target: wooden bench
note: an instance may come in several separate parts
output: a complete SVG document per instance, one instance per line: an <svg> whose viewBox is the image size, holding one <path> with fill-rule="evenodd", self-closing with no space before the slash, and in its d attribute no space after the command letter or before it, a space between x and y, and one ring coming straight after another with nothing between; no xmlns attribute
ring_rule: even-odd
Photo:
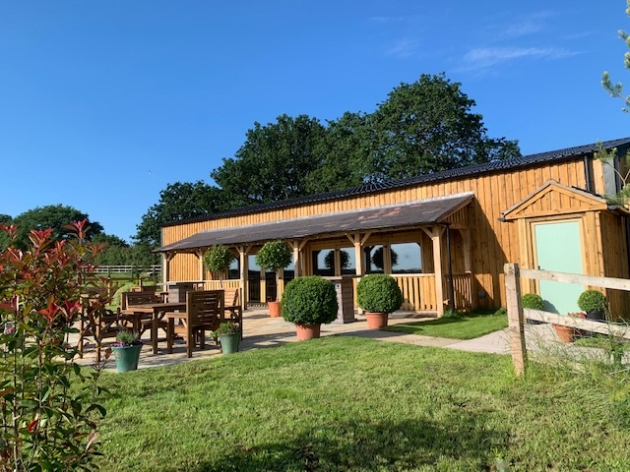
<svg viewBox="0 0 630 472"><path fill-rule="evenodd" d="M154 291L141 291L139 292L123 292L121 299L120 312L121 318L126 319L132 323L135 330L142 334L151 327L153 316L145 311L134 311L133 306L146 305L157 303L162 303L165 299ZM158 327L166 331L168 324L166 320L160 320Z"/></svg>

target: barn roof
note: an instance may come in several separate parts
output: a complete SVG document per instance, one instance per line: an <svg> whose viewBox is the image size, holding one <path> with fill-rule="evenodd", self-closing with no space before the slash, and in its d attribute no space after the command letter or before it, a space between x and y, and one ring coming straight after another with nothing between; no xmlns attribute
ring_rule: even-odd
<svg viewBox="0 0 630 472"><path fill-rule="evenodd" d="M192 236L160 248L157 252L191 252L196 249L219 245L231 245L261 243L266 241L278 239L289 240L332 234L349 233L363 231L370 231L419 226L446 222L446 218L472 201L475 194L468 192L449 196L420 200L393 205L381 206L355 211L348 211L253 225L224 228L202 231Z"/></svg>

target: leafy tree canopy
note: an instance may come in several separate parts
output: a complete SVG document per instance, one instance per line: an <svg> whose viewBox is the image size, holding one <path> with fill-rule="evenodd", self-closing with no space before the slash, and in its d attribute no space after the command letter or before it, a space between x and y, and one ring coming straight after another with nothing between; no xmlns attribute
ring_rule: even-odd
<svg viewBox="0 0 630 472"><path fill-rule="evenodd" d="M160 198L158 203L150 207L146 214L142 218L141 222L137 227L137 232L133 239L139 243L152 247L158 247L161 242L161 224L202 216L224 210L228 208L224 197L225 193L216 187L207 184L201 181L194 183L179 183L169 184L166 189L160 192Z"/></svg>
<svg viewBox="0 0 630 472"><path fill-rule="evenodd" d="M286 115L280 115L276 122L262 126L258 123L254 123L254 129L248 130L245 143L236 153L234 158L224 158L222 166L212 171L210 175L227 194L235 205L241 206L289 199L309 194L306 183L308 176L322 165L322 158L317 149L326 133L326 129L317 119L303 115L293 118Z"/></svg>
<svg viewBox="0 0 630 472"><path fill-rule="evenodd" d="M115 247L128 248L129 244L124 240L116 235L112 235L104 233L100 233L93 238L93 241L99 243L106 243L110 247Z"/></svg>
<svg viewBox="0 0 630 472"><path fill-rule="evenodd" d="M87 224L90 228L85 234L87 239L91 240L103 231L102 225L95 221L90 221L88 215L70 206L66 206L60 204L34 208L19 215L13 219L12 223L18 226L19 232L16 241L16 245L22 248L26 248L28 244L28 234L33 229L41 230L49 228L53 229L52 239L55 241L68 239L72 232L66 226L73 222L87 220Z"/></svg>

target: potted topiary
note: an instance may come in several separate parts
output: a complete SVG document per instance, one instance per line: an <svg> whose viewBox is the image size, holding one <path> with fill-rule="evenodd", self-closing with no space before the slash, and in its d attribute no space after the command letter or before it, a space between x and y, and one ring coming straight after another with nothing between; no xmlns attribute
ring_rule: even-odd
<svg viewBox="0 0 630 472"><path fill-rule="evenodd" d="M380 329L388 325L388 314L397 310L401 307L403 300L401 291L395 279L387 274L370 274L362 278L357 285L357 303L366 313L368 328L373 329Z"/></svg>
<svg viewBox="0 0 630 472"><path fill-rule="evenodd" d="M222 354L232 354L239 351L240 339L239 327L237 323L229 321L220 324L218 329L213 331L212 337L217 339L221 346Z"/></svg>
<svg viewBox="0 0 630 472"><path fill-rule="evenodd" d="M321 324L329 324L337 318L338 304L336 290L333 282L318 276L300 277L289 282L283 294L281 305L283 318L287 321L295 324L298 341L320 337Z"/></svg>
<svg viewBox="0 0 630 472"><path fill-rule="evenodd" d="M125 330L119 332L116 337L116 341L112 346L118 372L126 372L134 370L137 370L141 349L143 344L141 340L138 332L127 331Z"/></svg>
<svg viewBox="0 0 630 472"><path fill-rule="evenodd" d="M266 270L273 270L276 274L276 278L279 279L279 270L288 266L292 260L292 254L291 250L287 244L280 240L266 242L256 256L256 264ZM281 313L280 308L280 303L276 300L268 301L269 312L271 317L279 317Z"/></svg>
<svg viewBox="0 0 630 472"><path fill-rule="evenodd" d="M606 296L600 291L590 289L582 292L577 301L579 308L586 313L587 319L595 321L605 321L605 313L608 306L608 302Z"/></svg>
<svg viewBox="0 0 630 472"><path fill-rule="evenodd" d="M523 308L539 310L543 311L544 307L544 301L540 295L532 293L524 294L521 299L521 303Z"/></svg>
<svg viewBox="0 0 630 472"><path fill-rule="evenodd" d="M208 250L204 256L204 263L207 269L213 273L217 273L219 276L221 287L223 286L223 279L230 266L236 257L232 251L227 247L223 245L217 245Z"/></svg>

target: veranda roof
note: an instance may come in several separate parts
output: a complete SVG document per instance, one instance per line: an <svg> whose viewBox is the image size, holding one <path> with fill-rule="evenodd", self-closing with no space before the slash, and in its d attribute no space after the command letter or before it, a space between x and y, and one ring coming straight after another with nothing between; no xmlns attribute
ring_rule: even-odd
<svg viewBox="0 0 630 472"><path fill-rule="evenodd" d="M279 239L285 240L300 239L328 234L338 234L419 226L442 223L452 214L472 201L475 194L469 192L443 197L406 202L399 204L375 207L354 211L348 211L252 225L207 230L160 248L155 252L191 252L196 249L218 245L254 244Z"/></svg>

